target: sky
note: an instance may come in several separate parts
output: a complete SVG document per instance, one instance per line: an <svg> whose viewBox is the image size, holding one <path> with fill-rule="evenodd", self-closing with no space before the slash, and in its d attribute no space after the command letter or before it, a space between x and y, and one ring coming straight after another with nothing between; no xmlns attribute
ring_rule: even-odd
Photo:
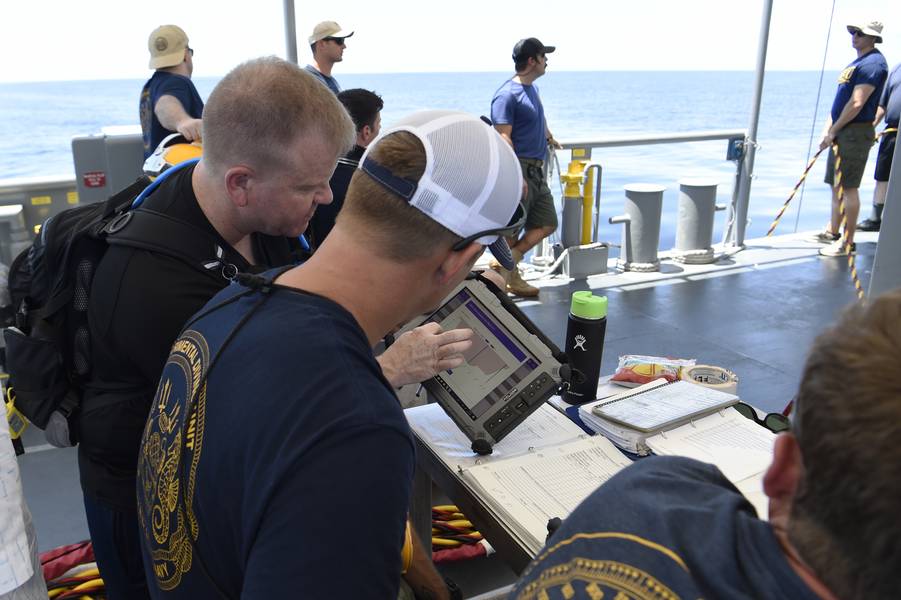
<svg viewBox="0 0 901 600"><path fill-rule="evenodd" d="M299 62L309 62L309 49L306 39L316 22L329 19L357 32L347 42L344 62L335 68L334 74L355 73L512 71L511 48L519 38L533 36L558 49L550 58L550 69L565 71L647 70L754 70L764 0L588 0L580 4L527 0L455 0L451 2L412 0L309 2L295 1ZM0 48L0 82L147 78L150 73L146 43L150 31L159 24L174 23L186 30L195 53L195 77L220 76L244 60L263 55L286 55L282 0L155 0L149 3L132 0L4 0ZM828 28L834 0L774 0L767 64L769 70L820 70L830 31L826 70L839 70L854 58L845 24L877 19L885 23L882 50L891 65L901 61L901 2L890 0L836 0L833 27Z"/></svg>

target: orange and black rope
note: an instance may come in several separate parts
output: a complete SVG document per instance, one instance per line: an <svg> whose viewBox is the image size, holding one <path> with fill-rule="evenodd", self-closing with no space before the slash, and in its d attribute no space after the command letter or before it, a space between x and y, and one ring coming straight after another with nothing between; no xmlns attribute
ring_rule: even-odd
<svg viewBox="0 0 901 600"><path fill-rule="evenodd" d="M467 544L474 544L482 540L482 536L456 506L450 505L441 505L432 508L432 543L433 551L461 546Z"/></svg>
<svg viewBox="0 0 901 600"><path fill-rule="evenodd" d="M811 158L801 177L794 187L790 194L779 211L767 232L766 237L771 237L789 205L806 179L809 172L820 155L826 148L822 148ZM876 142L881 136L893 133L895 133L899 130L896 128L888 128L876 135Z"/></svg>
<svg viewBox="0 0 901 600"><path fill-rule="evenodd" d="M770 237L773 233L795 195L806 179L809 172L816 161L825 148L818 151L810 160L801 177L784 203L767 232L766 237Z"/></svg>
<svg viewBox="0 0 901 600"><path fill-rule="evenodd" d="M852 281L859 300L864 300L864 292L857 271L855 261L855 254L852 250L850 239L847 226L847 220L844 203L844 188L842 183L841 166L841 157L839 151L838 145L835 141L832 148L835 156L835 182L838 192L839 209L840 219L839 228L842 233L842 237L843 247L847 256L848 265Z"/></svg>

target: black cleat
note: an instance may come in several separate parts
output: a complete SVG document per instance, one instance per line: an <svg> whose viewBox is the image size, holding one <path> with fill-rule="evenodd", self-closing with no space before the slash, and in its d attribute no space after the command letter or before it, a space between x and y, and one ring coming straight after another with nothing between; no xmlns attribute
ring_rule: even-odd
<svg viewBox="0 0 901 600"><path fill-rule="evenodd" d="M861 231L870 232L879 232L881 224L881 220L874 220L869 218L857 224L857 230Z"/></svg>

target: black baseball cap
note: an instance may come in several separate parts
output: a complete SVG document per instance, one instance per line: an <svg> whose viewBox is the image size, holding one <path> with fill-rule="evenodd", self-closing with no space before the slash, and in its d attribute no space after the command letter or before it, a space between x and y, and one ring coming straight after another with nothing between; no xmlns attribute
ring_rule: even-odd
<svg viewBox="0 0 901 600"><path fill-rule="evenodd" d="M514 47L512 56L514 61L525 58L537 58L539 55L553 53L556 47L554 46L545 46L541 41L533 37L519 40Z"/></svg>

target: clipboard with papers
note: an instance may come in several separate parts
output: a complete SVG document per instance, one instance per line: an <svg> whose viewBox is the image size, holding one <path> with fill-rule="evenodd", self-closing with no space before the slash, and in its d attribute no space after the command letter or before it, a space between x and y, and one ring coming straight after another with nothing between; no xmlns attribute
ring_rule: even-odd
<svg viewBox="0 0 901 600"><path fill-rule="evenodd" d="M736 404L740 399L735 395L681 380L668 383L659 383L659 380L607 400L595 403L591 407L591 412L597 417L642 433L655 433L676 427Z"/></svg>

